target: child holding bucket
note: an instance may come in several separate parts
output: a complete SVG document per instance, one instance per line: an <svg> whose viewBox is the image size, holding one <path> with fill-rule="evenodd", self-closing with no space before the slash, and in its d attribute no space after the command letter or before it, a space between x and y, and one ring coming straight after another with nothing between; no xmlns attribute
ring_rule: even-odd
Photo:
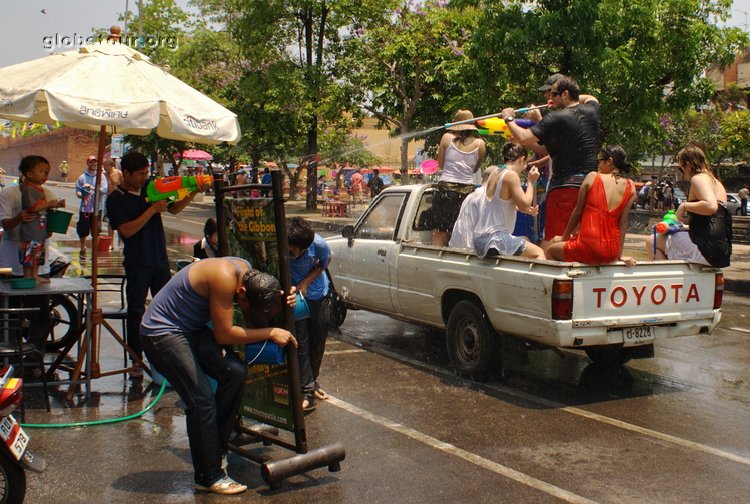
<svg viewBox="0 0 750 504"><path fill-rule="evenodd" d="M49 283L49 280L39 276L39 266L45 262L45 242L48 236L46 218L42 216L40 212L50 209L64 207L66 201L54 199L47 200L42 185L47 181L50 170L50 164L46 159L40 156L28 156L23 158L19 167L22 176L21 191L21 206L24 211L35 216L32 220L23 221L20 228L19 259L23 267L23 278L34 278L37 283Z"/></svg>

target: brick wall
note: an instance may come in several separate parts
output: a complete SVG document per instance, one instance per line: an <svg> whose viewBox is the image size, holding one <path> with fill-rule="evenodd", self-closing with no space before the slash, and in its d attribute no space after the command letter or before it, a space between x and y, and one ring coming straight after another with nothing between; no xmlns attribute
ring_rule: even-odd
<svg viewBox="0 0 750 504"><path fill-rule="evenodd" d="M69 128L61 128L48 133L22 138L0 137L0 167L4 168L9 175L18 175L17 169L21 159L29 155L40 155L49 160L51 167L50 180L57 181L61 180L58 167L63 160L67 161L69 166L68 181L74 181L85 169L85 160L88 155L96 155L98 146L94 132Z"/></svg>

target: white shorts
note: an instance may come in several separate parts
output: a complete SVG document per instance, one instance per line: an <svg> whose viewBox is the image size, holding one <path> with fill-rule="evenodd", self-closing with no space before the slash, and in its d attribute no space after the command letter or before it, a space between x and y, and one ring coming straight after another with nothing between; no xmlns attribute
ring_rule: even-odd
<svg viewBox="0 0 750 504"><path fill-rule="evenodd" d="M696 263L711 266L708 262L702 255L697 246L691 240L687 231L680 231L667 236L666 245L666 255L669 260L685 260L692 263Z"/></svg>

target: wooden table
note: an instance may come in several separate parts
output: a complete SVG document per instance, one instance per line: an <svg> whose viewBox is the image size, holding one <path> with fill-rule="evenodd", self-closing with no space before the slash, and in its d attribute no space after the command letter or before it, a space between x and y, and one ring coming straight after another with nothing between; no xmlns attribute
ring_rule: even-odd
<svg viewBox="0 0 750 504"><path fill-rule="evenodd" d="M0 295L3 299L3 306L7 308L11 298L21 298L32 296L49 296L61 294L73 295L77 299L79 312L85 319L84 331L82 331L83 341L79 340L79 355L81 351L81 342L86 350L91 347L92 328L90 308L91 304L91 299L94 289L90 281L84 278L52 278L48 284L40 284L34 288L28 289L15 289L11 287L9 280L0 281ZM86 398L90 399L91 385L91 355L90 351L85 351L85 363L77 362L74 373L70 380L62 381L56 381L55 384L80 384L85 383L86 389ZM70 347L65 351L61 352L55 362L47 371L49 375L56 370L69 351ZM84 374L84 379L80 379L80 374Z"/></svg>
<svg viewBox="0 0 750 504"><path fill-rule="evenodd" d="M323 203L322 214L323 217L348 217L350 214L349 207L354 204L349 202L337 201L327 201Z"/></svg>

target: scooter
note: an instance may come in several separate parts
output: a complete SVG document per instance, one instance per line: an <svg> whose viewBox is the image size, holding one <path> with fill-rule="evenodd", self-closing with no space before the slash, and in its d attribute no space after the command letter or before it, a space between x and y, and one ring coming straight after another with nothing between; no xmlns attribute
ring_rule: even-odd
<svg viewBox="0 0 750 504"><path fill-rule="evenodd" d="M41 457L32 453L29 448L30 437L17 422L11 413L19 406L23 396L22 389L22 379L13 377L13 366L0 369L0 504L22 503L25 497L26 487L26 470L42 473L46 468L46 461Z"/></svg>

